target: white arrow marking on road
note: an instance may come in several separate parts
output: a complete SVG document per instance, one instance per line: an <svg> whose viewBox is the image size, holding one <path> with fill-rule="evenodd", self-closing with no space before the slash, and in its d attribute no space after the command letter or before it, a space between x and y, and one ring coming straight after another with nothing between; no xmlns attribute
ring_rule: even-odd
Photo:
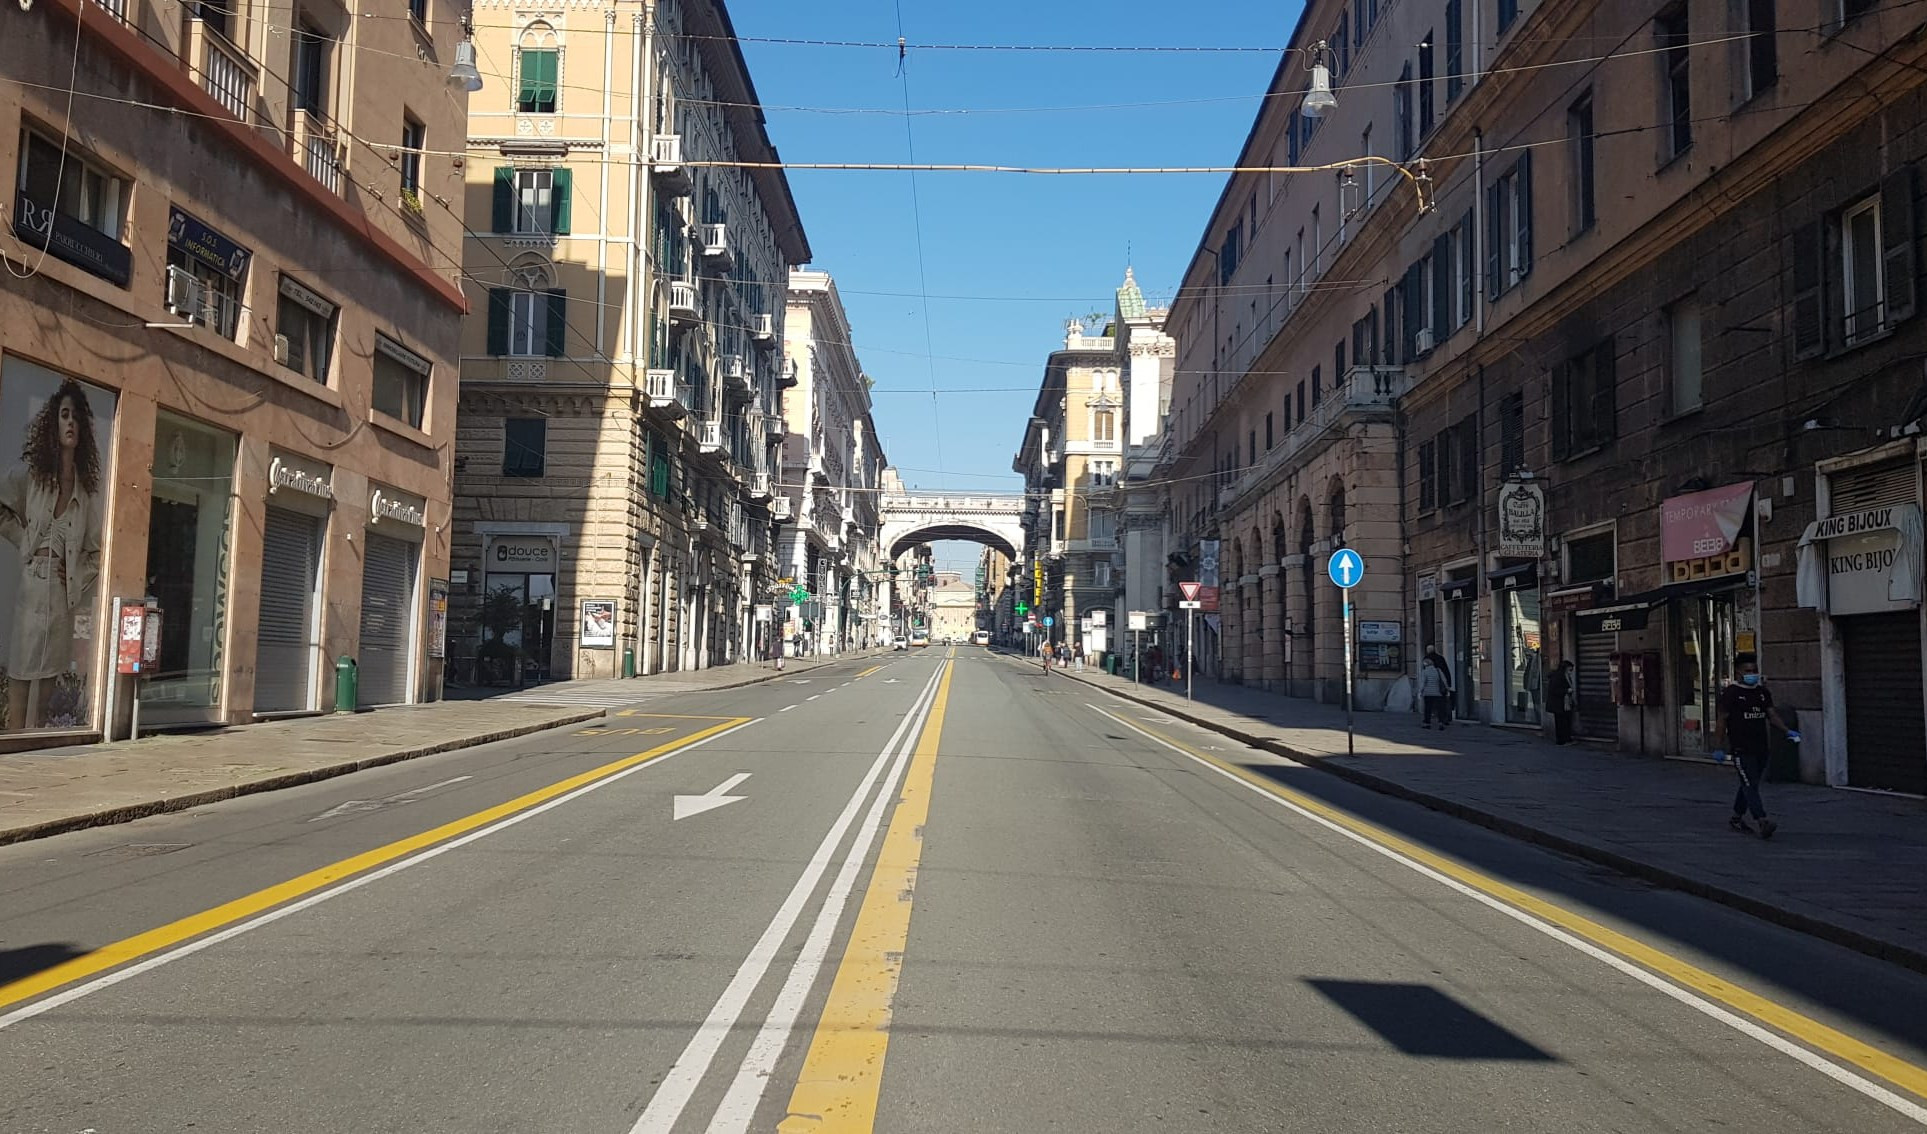
<svg viewBox="0 0 1927 1134"><path fill-rule="evenodd" d="M883 683L888 684L893 684L900 683L898 679L886 679Z"/></svg>
<svg viewBox="0 0 1927 1134"><path fill-rule="evenodd" d="M471 776L464 775L396 794L380 800L348 800L310 819L309 823L353 813L375 811L391 804L411 802L417 797L439 789L470 780Z"/></svg>
<svg viewBox="0 0 1927 1134"><path fill-rule="evenodd" d="M748 798L744 796L733 796L726 794L750 777L752 773L738 773L703 795L676 795L673 802L673 821L703 813Z"/></svg>

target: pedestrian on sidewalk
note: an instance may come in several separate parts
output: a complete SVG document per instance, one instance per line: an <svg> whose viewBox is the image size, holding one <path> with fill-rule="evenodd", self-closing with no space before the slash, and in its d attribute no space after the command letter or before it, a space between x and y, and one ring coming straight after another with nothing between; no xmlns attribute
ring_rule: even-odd
<svg viewBox="0 0 1927 1134"><path fill-rule="evenodd" d="M1776 712L1771 694L1762 681L1755 653L1743 652L1734 657L1738 679L1728 684L1719 695L1714 760L1724 762L1730 751L1739 781L1729 825L1735 831L1750 833L1755 829L1747 823L1748 812L1758 825L1757 833L1763 838L1771 838L1778 825L1767 817L1759 787L1765 773L1768 757L1769 724L1782 730L1792 742L1801 740L1798 732L1788 728Z"/></svg>
<svg viewBox="0 0 1927 1134"><path fill-rule="evenodd" d="M1555 743L1562 745L1569 743L1572 739L1574 718L1576 711L1576 682L1574 661L1565 658L1547 682L1547 698L1553 716L1555 728Z"/></svg>
<svg viewBox="0 0 1927 1134"><path fill-rule="evenodd" d="M1073 642L1071 647L1072 655L1076 668L1080 673L1085 669L1085 655L1081 640Z"/></svg>
<svg viewBox="0 0 1927 1134"><path fill-rule="evenodd" d="M1433 651L1427 653L1421 662L1418 680L1418 690L1423 706L1422 727L1430 729L1435 716L1442 731L1450 724L1450 705L1452 690L1449 672L1444 658Z"/></svg>

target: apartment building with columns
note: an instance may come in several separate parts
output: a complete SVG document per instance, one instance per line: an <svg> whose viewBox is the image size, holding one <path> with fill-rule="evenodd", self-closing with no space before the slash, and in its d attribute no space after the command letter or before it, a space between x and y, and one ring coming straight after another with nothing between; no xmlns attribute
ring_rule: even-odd
<svg viewBox="0 0 1927 1134"><path fill-rule="evenodd" d="M424 0L373 19L331 0L180 5L144 0L41 0L0 14L0 179L7 219L0 246L0 539L0 640L10 644L0 676L0 748L126 736L136 701L143 730L235 724L335 708L334 660L358 661L362 707L439 697L444 645L438 581L447 577L457 342L462 314L460 157L468 95L448 82L462 28L439 0ZM136 632L132 657L116 649L129 622Z"/></svg>
<svg viewBox="0 0 1927 1134"><path fill-rule="evenodd" d="M771 627L755 617L777 576L773 513L787 272L811 254L789 187L777 161L727 9L719 0L661 0L600 8L529 9L498 0L477 0L473 22L484 87L472 97L466 182L470 221L464 261L476 301L462 344L462 422L457 454L453 603L473 681L497 681L510 655L552 676L599 677L700 668L764 653Z"/></svg>

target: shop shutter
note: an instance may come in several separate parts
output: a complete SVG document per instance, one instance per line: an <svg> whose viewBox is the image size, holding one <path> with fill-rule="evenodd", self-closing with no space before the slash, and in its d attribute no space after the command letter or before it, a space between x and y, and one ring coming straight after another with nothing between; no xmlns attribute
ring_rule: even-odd
<svg viewBox="0 0 1927 1134"><path fill-rule="evenodd" d="M272 507L265 512L259 618L255 672L254 712L260 713L293 712L313 709L314 604L322 525L319 518Z"/></svg>
<svg viewBox="0 0 1927 1134"><path fill-rule="evenodd" d="M1913 462L1903 461L1832 476L1829 481L1831 507L1830 514L1839 515L1915 502L1917 498L1915 474Z"/></svg>
<svg viewBox="0 0 1927 1134"><path fill-rule="evenodd" d="M413 635L413 596L417 545L370 532L365 541L359 657L359 702L363 707L402 703L407 700L411 642Z"/></svg>
<svg viewBox="0 0 1927 1134"><path fill-rule="evenodd" d="M1927 722L1923 707L1920 612L1909 611L1845 617L1834 620L1842 643L1844 666L1847 779L1850 786L1927 794Z"/></svg>
<svg viewBox="0 0 1927 1134"><path fill-rule="evenodd" d="M1610 655L1616 650L1616 634L1577 634L1575 663L1577 672L1577 714L1579 735L1592 739L1617 740L1618 708L1613 704L1610 674Z"/></svg>

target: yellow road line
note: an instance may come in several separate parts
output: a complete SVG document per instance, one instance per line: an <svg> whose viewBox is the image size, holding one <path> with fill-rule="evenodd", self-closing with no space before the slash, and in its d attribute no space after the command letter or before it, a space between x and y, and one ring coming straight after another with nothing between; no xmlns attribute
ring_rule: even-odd
<svg viewBox="0 0 1927 1134"><path fill-rule="evenodd" d="M340 861L170 923L105 946L0 987L0 1010L162 951L209 932L216 931L349 878L508 817L612 775L661 757L754 719L734 717L643 752L602 765L497 805Z"/></svg>
<svg viewBox="0 0 1927 1134"><path fill-rule="evenodd" d="M682 720L726 721L738 724L751 718L746 718L712 715L697 715L656 713L633 709L625 709L613 714L620 717L637 717Z"/></svg>
<svg viewBox="0 0 1927 1134"><path fill-rule="evenodd" d="M788 1106L788 1115L777 1127L783 1134L870 1131L875 1123L894 1001L902 968L942 727L953 670L946 668L906 776L869 885Z"/></svg>
<svg viewBox="0 0 1927 1134"><path fill-rule="evenodd" d="M1198 750L1136 722L1128 722L1134 728L1245 783L1536 918L1734 1010L1919 1097L1927 1098L1927 1070L1606 926L1464 866L1301 793Z"/></svg>
<svg viewBox="0 0 1927 1134"><path fill-rule="evenodd" d="M883 666L880 664L871 667L855 675L856 678L866 677L879 671Z"/></svg>

